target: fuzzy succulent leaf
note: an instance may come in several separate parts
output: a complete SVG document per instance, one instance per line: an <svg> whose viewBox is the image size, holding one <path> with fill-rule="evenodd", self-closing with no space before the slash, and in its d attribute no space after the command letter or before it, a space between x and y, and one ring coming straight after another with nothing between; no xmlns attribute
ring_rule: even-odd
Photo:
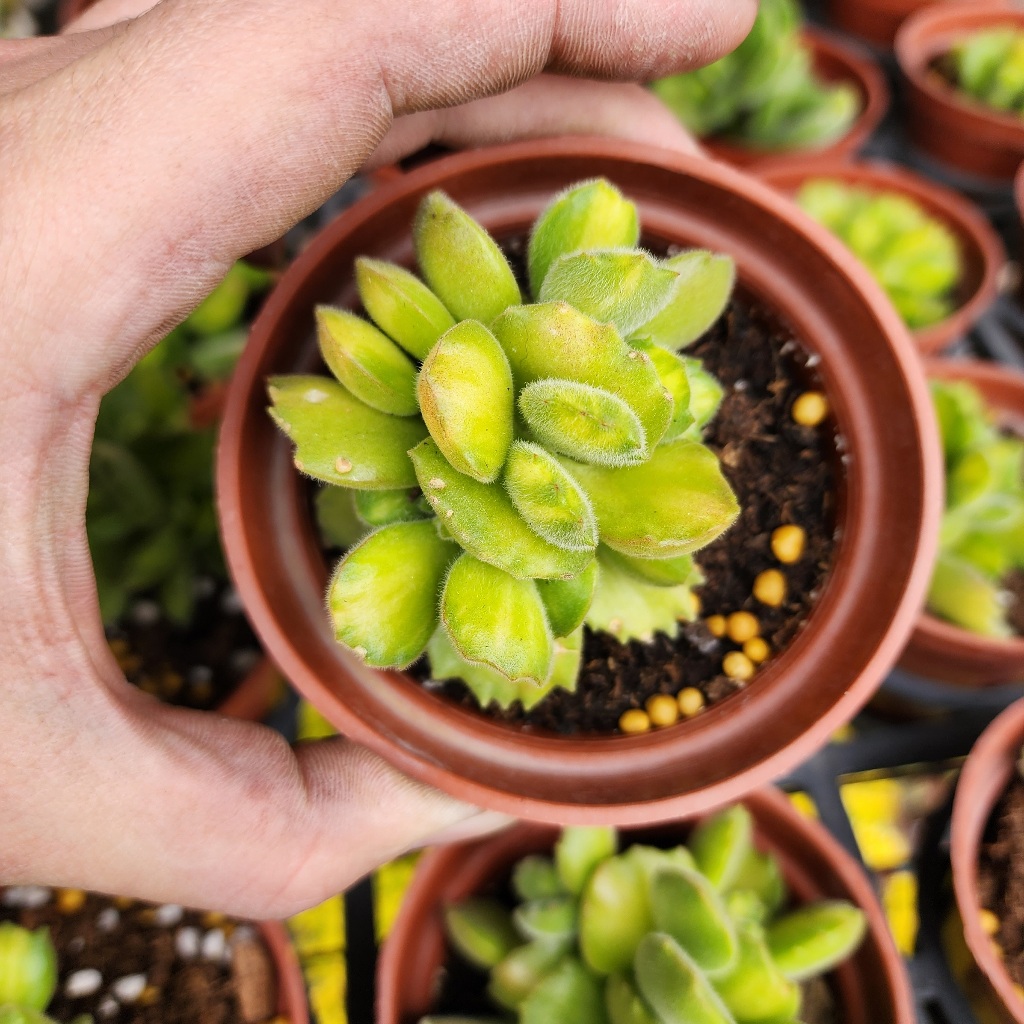
<svg viewBox="0 0 1024 1024"><path fill-rule="evenodd" d="M749 811L740 803L703 820L694 830L688 844L699 870L719 892L724 892L734 885L746 863L753 846L753 822Z"/></svg>
<svg viewBox="0 0 1024 1024"><path fill-rule="evenodd" d="M0 1005L0 1024L57 1024L52 1018L38 1011L25 1006L5 1005ZM93 1024L93 1017L72 1019L71 1024Z"/></svg>
<svg viewBox="0 0 1024 1024"><path fill-rule="evenodd" d="M610 1024L659 1024L658 1019L644 1001L629 976L623 973L614 975L608 979L605 988L605 1001Z"/></svg>
<svg viewBox="0 0 1024 1024"><path fill-rule="evenodd" d="M636 860L620 855L605 860L593 871L581 898L579 912L579 947L584 960L590 969L599 975L608 975L627 970L631 965L640 941L654 926L646 875Z"/></svg>
<svg viewBox="0 0 1024 1024"><path fill-rule="evenodd" d="M485 229L443 192L433 192L423 200L418 210L414 226L414 245L420 269L429 287L457 320L475 320L488 324L506 308L522 302L520 290L510 266L501 250Z"/></svg>
<svg viewBox="0 0 1024 1024"><path fill-rule="evenodd" d="M668 426L662 439L662 443L682 437L695 421L690 408L691 400L690 385L686 365L680 356L659 346L646 337L632 340L631 344L636 348L646 353L653 363L663 386L671 395L673 402L673 412Z"/></svg>
<svg viewBox="0 0 1024 1024"><path fill-rule="evenodd" d="M568 957L534 988L530 995L519 1007L519 1024L551 1024L556 1021L560 1024L608 1024L604 1007L603 992L598 982L579 961L572 957Z"/></svg>
<svg viewBox="0 0 1024 1024"><path fill-rule="evenodd" d="M622 399L604 389L570 380L546 379L532 382L521 390L518 400L519 409L534 436L551 450L582 462L612 467L637 464L648 457L645 433L637 415Z"/></svg>
<svg viewBox="0 0 1024 1024"><path fill-rule="evenodd" d="M435 294L413 273L395 264L360 256L355 262L356 281L361 300L367 312L380 329L414 357L422 361L443 333L455 325L455 320Z"/></svg>
<svg viewBox="0 0 1024 1024"><path fill-rule="evenodd" d="M610 547L625 554L639 557L662 558L688 554L710 543L728 528L738 515L739 509L735 496L724 477L717 458L712 451L697 443L682 439L658 446L648 461L640 465L612 470L602 467L562 461L590 497L598 520L602 541Z"/></svg>
<svg viewBox="0 0 1024 1024"><path fill-rule="evenodd" d="M488 484L496 479L506 459L513 437L514 399L511 373L502 348L486 327L476 321L464 320L446 332L428 354L420 371L416 389L423 418L433 438L450 464L458 471Z"/></svg>
<svg viewBox="0 0 1024 1024"><path fill-rule="evenodd" d="M673 294L678 276L674 271L657 263L649 254L634 249L579 252L559 257L550 267L537 297L541 303L563 301L599 322L613 324L623 337L630 335L662 310Z"/></svg>
<svg viewBox="0 0 1024 1024"><path fill-rule="evenodd" d="M730 257L705 250L688 250L663 261L662 266L675 272L677 276L671 296L663 309L636 330L636 335L648 338L656 345L673 350L683 348L693 343L708 330L723 313L732 293L735 282L735 261Z"/></svg>
<svg viewBox="0 0 1024 1024"><path fill-rule="evenodd" d="M318 344L325 363L342 384L359 400L379 411L401 417L415 416L419 411L415 393L416 368L404 351L389 338L366 320L346 310L319 305L316 310Z"/></svg>
<svg viewBox="0 0 1024 1024"><path fill-rule="evenodd" d="M534 224L528 246L528 266L532 295L538 296L550 266L559 257L584 250L630 248L638 244L640 231L636 206L628 200L608 180L596 179L573 186L556 196Z"/></svg>
<svg viewBox="0 0 1024 1024"><path fill-rule="evenodd" d="M583 892L592 873L600 863L615 854L618 840L617 833L613 828L600 826L576 826L564 828L554 848L555 865L563 885L570 894L579 895Z"/></svg>
<svg viewBox="0 0 1024 1024"><path fill-rule="evenodd" d="M803 906L774 921L767 930L767 945L773 960L780 971L792 981L801 982L826 972L848 957L860 944L866 930L866 917L860 909L845 901L833 900Z"/></svg>
<svg viewBox="0 0 1024 1024"><path fill-rule="evenodd" d="M767 915L775 914L787 899L787 888L777 858L768 853L763 853L752 846L730 886L730 893L751 893L756 897Z"/></svg>
<svg viewBox="0 0 1024 1024"><path fill-rule="evenodd" d="M503 484L515 508L532 530L550 543L569 551L594 551L598 541L597 522L588 497L576 481L551 454L539 445L517 439L512 445L505 467Z"/></svg>
<svg viewBox="0 0 1024 1024"><path fill-rule="evenodd" d="M251 269L238 260L229 269L219 284L186 319L183 326L198 335L215 335L235 326L241 319L253 285L250 280Z"/></svg>
<svg viewBox="0 0 1024 1024"><path fill-rule="evenodd" d="M419 418L397 418L372 408L355 397L336 381L325 376L293 375L269 378L268 391L272 403L270 414L295 445L295 465L301 472L329 484L362 489L393 489L416 486L418 479L407 452L427 436L427 428Z"/></svg>
<svg viewBox="0 0 1024 1024"><path fill-rule="evenodd" d="M489 666L513 681L528 680L539 686L548 680L553 667L554 644L543 603L533 580L520 580L468 554L462 554L451 567L441 598L441 619L450 640L460 655L469 662Z"/></svg>
<svg viewBox="0 0 1024 1024"><path fill-rule="evenodd" d="M531 529L517 511L504 487L500 483L484 484L456 471L447 461L434 441L428 438L409 452L421 489L443 525L465 550L476 557L520 579L565 579L576 575L586 568L593 556L590 551L569 551L548 542Z"/></svg>
<svg viewBox="0 0 1024 1024"><path fill-rule="evenodd" d="M639 416L649 450L662 439L672 415L672 398L661 385L656 369L648 357L625 343L613 326L599 323L566 303L547 303L509 308L490 326L509 359L517 390L543 378L573 380L609 391L623 400Z"/></svg>
<svg viewBox="0 0 1024 1024"><path fill-rule="evenodd" d="M497 900L484 897L473 897L455 905L448 906L443 914L446 933L453 946L469 962L484 969L491 969L523 943L513 925L511 913Z"/></svg>
<svg viewBox="0 0 1024 1024"><path fill-rule="evenodd" d="M411 522L432 517L433 513L423 498L419 488L406 488L402 489L378 491L353 491L355 511L359 518L370 527L377 527L402 522Z"/></svg>
<svg viewBox="0 0 1024 1024"><path fill-rule="evenodd" d="M686 368L690 389L690 411L695 421L684 435L691 440L700 441L703 429L716 415L723 397L723 389L715 377L704 369L703 363L694 357L682 356L681 358Z"/></svg>
<svg viewBox="0 0 1024 1024"><path fill-rule="evenodd" d="M360 492L349 488L328 486L319 490L315 497L316 516L321 535L327 544L345 549L353 546L365 536L368 530L364 520L357 514L354 499L355 495L362 493L381 493L390 494L396 492Z"/></svg>
<svg viewBox="0 0 1024 1024"><path fill-rule="evenodd" d="M634 844L625 851L624 856L636 862L644 874L649 888L656 873L663 869L678 869L686 871L697 871L692 855L685 846L678 846L667 850L642 844Z"/></svg>
<svg viewBox="0 0 1024 1024"><path fill-rule="evenodd" d="M551 857L536 854L522 858L513 869L512 884L517 896L524 901L536 900L561 896L566 892Z"/></svg>
<svg viewBox="0 0 1024 1024"><path fill-rule="evenodd" d="M30 1010L44 1010L53 996L57 982L57 959L55 949L47 927L30 930L9 922L1 922L0 927L0 1004L15 1004Z"/></svg>
<svg viewBox="0 0 1024 1024"><path fill-rule="evenodd" d="M643 938L638 947L634 962L634 969L638 990L645 1001L654 1011L660 1024L735 1024L734 1019L704 974L689 955L669 936L663 933L651 932Z"/></svg>
<svg viewBox="0 0 1024 1024"><path fill-rule="evenodd" d="M1005 594L975 566L963 559L941 551L934 568L928 592L927 605L930 610L967 630L986 636L1008 639L1014 634L1005 617L1007 600Z"/></svg>
<svg viewBox="0 0 1024 1024"><path fill-rule="evenodd" d="M774 961L763 938L763 929L749 925L738 930L739 952L734 968L723 976L714 979L715 988L739 1024L756 1024L766 1019L794 1017L799 1012L801 997L800 987L784 975Z"/></svg>
<svg viewBox="0 0 1024 1024"><path fill-rule="evenodd" d="M487 990L490 997L503 1007L514 1010L520 1006L540 983L555 969L571 949L573 939L569 936L563 939L551 938L539 938L513 950L493 968Z"/></svg>
<svg viewBox="0 0 1024 1024"><path fill-rule="evenodd" d="M421 655L438 625L437 601L446 570L458 554L457 546L440 538L431 520L394 524L381 528L350 550L337 567L328 588L328 607L336 639L360 655L371 667L404 668Z"/></svg>
<svg viewBox="0 0 1024 1024"><path fill-rule="evenodd" d="M519 934L527 941L544 940L568 941L575 937L577 930L578 907L575 897L562 895L523 903L513 911L513 922Z"/></svg>
<svg viewBox="0 0 1024 1024"><path fill-rule="evenodd" d="M535 583L546 610L553 636L558 638L567 636L575 631L582 625L593 600L598 578L598 565L595 559L582 573L570 580L541 580Z"/></svg>
<svg viewBox="0 0 1024 1024"><path fill-rule="evenodd" d="M601 547L599 554L601 566L611 566L640 580L658 587L699 586L705 579L690 555L681 555L663 559L634 557L622 554L606 547Z"/></svg>

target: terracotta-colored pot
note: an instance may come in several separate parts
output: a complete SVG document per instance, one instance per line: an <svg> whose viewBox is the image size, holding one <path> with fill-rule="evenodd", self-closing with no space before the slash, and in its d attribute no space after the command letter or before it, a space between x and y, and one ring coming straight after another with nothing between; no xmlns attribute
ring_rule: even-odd
<svg viewBox="0 0 1024 1024"><path fill-rule="evenodd" d="M278 1001L277 1013L289 1024L309 1024L309 1011L305 985L301 968L296 953L284 924L276 922L261 922L258 927L275 964L277 975Z"/></svg>
<svg viewBox="0 0 1024 1024"><path fill-rule="evenodd" d="M829 20L841 30L859 37L879 47L890 48L901 24L910 15L920 8L936 2L936 0L828 0L827 9Z"/></svg>
<svg viewBox="0 0 1024 1024"><path fill-rule="evenodd" d="M641 823L709 810L761 787L808 757L867 701L902 648L925 594L941 509L941 459L926 383L909 335L864 268L837 240L766 185L721 164L616 140L575 138L538 141L463 153L426 165L375 191L332 223L292 265L264 307L231 384L218 455L218 501L225 549L239 592L266 650L298 689L344 734L376 751L407 773L471 802L525 818L558 822ZM637 203L650 245L705 245L734 255L744 291L777 312L819 358L818 368L846 445L845 474L837 496L838 538L833 571L801 633L738 695L677 726L641 736L573 738L519 730L486 718L428 691L406 676L367 669L335 642L322 604L328 574L310 512L307 488L293 466L291 445L266 415L265 380L274 373L309 371L318 365L312 307L324 301L354 307L353 261L360 253L412 265L410 226L421 196L441 187L500 238L524 232L554 193L578 180L606 175Z"/></svg>
<svg viewBox="0 0 1024 1024"><path fill-rule="evenodd" d="M993 811L1012 778L1024 739L1024 701L1017 701L996 718L977 741L965 763L958 782L953 807L950 835L953 888L967 946L979 971L982 990L991 996L1002 1018L1011 1024L1024 1024L1024 1000L1016 993L1014 984L1000 959L993 950L991 937L982 928L980 917L981 906L978 889L978 865L982 840Z"/></svg>
<svg viewBox="0 0 1024 1024"><path fill-rule="evenodd" d="M57 29L62 30L94 4L97 0L59 0L56 12Z"/></svg>
<svg viewBox="0 0 1024 1024"><path fill-rule="evenodd" d="M997 297L999 273L1007 261L1002 242L984 215L971 203L953 190L934 184L920 175L899 166L874 162L847 163L837 160L808 159L804 163L783 167L767 167L757 173L760 178L792 197L808 179L821 177L837 179L849 185L876 191L891 191L901 193L913 199L931 216L944 223L957 239L963 267L957 290L958 306L948 318L912 333L918 347L924 354L939 351L962 335L982 314Z"/></svg>
<svg viewBox="0 0 1024 1024"><path fill-rule="evenodd" d="M1024 29L1024 10L1008 0L964 0L935 4L906 19L895 39L896 58L907 84L907 116L904 123L914 145L943 164L978 177L1009 184L1024 158L1024 119L986 107L953 88L931 67L936 59L947 53L955 41L966 35L1002 24L1012 24Z"/></svg>
<svg viewBox="0 0 1024 1024"><path fill-rule="evenodd" d="M809 154L841 158L853 155L861 148L880 123L889 105L889 90L883 74L874 61L851 44L818 29L805 28L803 34L813 50L815 71L826 83L849 82L856 86L861 98L861 111L851 128L843 137L820 149L778 150L755 149L717 137L702 139L700 144L715 158L739 167L755 167L770 161L776 166L806 159Z"/></svg>
<svg viewBox="0 0 1024 1024"><path fill-rule="evenodd" d="M868 926L865 938L857 953L833 973L843 1024L913 1024L915 1019L909 981L872 887L863 870L818 823L802 818L780 791L763 790L743 800L754 817L757 846L778 856L788 886L798 904L825 899L845 899L857 905L867 914ZM378 964L376 1024L412 1024L431 1009L445 955L443 912L445 905L465 899L503 876L525 855L549 851L558 835L557 828L524 825L475 843L432 850L420 863ZM653 841L676 844L688 837L689 822L672 822L656 830L626 832L622 844Z"/></svg>
<svg viewBox="0 0 1024 1024"><path fill-rule="evenodd" d="M923 612L898 663L906 671L952 684L971 687L988 686L1024 681L1024 638L998 639L979 635ZM1024 431L1024 374L997 364L966 360L928 359L925 364L928 377L965 380L975 385L1004 421Z"/></svg>
<svg viewBox="0 0 1024 1024"><path fill-rule="evenodd" d="M231 694L215 709L218 713L231 717L251 721L261 721L266 718L282 693L283 684L280 674L270 659L264 656L255 665Z"/></svg>

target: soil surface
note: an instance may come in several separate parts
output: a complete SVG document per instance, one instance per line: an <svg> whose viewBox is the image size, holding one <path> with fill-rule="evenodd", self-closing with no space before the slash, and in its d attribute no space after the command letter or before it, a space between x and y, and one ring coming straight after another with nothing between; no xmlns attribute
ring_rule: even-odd
<svg viewBox="0 0 1024 1024"><path fill-rule="evenodd" d="M237 595L226 583L205 579L197 581L197 597L191 622L183 626L167 620L156 602L146 599L136 600L121 621L107 630L107 639L120 665L130 682L168 703L203 710L215 708L228 698L262 657L260 647L243 613Z"/></svg>
<svg viewBox="0 0 1024 1024"><path fill-rule="evenodd" d="M59 974L57 989L47 1013L60 1024L67 1024L81 1014L92 1014L96 1024L261 1024L274 1018L277 1004L276 977L272 959L255 927L214 914L201 914L170 905L156 906L71 890L52 890L36 887L0 888L0 919L33 929L47 925L57 951Z"/></svg>
<svg viewBox="0 0 1024 1024"><path fill-rule="evenodd" d="M698 356L724 387L722 406L706 432L705 442L720 455L724 472L737 495L742 510L738 521L724 536L695 556L708 581L698 590L704 617L746 609L756 615L773 654L785 648L803 625L825 581L833 556L837 443L830 420L815 428L798 426L790 415L794 399L806 390L820 387L801 345L763 309L741 299L733 302L723 317L687 354ZM741 646L725 638L717 639L700 620L682 626L676 639L659 633L653 641L621 643L607 634L586 631L582 667L575 693L557 689L528 714L517 703L505 712L493 705L484 713L500 721L565 734L616 732L620 715L658 693L675 694L686 687L700 688L708 705L729 696L742 686L721 674L722 657ZM796 564L781 566L770 550L771 532L782 524L799 524L808 535L804 555ZM756 575L769 568L782 569L787 581L787 598L779 608L770 608L754 599L751 590ZM477 712L476 699L460 681L430 682L425 661L409 670L429 687Z"/></svg>

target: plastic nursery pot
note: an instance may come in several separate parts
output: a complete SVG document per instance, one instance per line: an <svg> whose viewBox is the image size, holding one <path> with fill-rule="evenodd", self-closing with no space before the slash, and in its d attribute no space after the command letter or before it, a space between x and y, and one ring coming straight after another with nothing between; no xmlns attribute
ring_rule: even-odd
<svg viewBox="0 0 1024 1024"><path fill-rule="evenodd" d="M963 334L981 315L997 296L999 274L1006 261L1006 254L1002 243L984 215L958 193L933 183L913 172L895 165L872 162L846 163L836 159L827 160L809 158L802 163L785 166L766 167L757 173L760 178L790 196L795 195L806 181L813 178L833 178L850 185L874 191L889 191L901 193L913 199L931 216L941 221L956 236L963 266L962 275L957 287L957 308L949 317L926 328L911 332L920 351L927 353L939 351Z"/></svg>
<svg viewBox="0 0 1024 1024"><path fill-rule="evenodd" d="M964 939L982 980L981 991L993 999L1003 1020L1024 1024L1024 1003L1000 958L992 948L992 939L981 926L978 868L982 840L994 808L1006 789L1015 771L1024 737L1024 701L1017 701L995 719L976 742L964 765L958 782L953 806L951 829L951 860L954 895L963 926Z"/></svg>
<svg viewBox="0 0 1024 1024"><path fill-rule="evenodd" d="M936 0L828 0L827 12L830 22L843 31L855 35L880 47L891 48L896 33L903 21L918 9Z"/></svg>
<svg viewBox="0 0 1024 1024"><path fill-rule="evenodd" d="M309 1010L302 970L285 926L277 922L264 922L259 924L259 929L273 959L277 971L278 1013L288 1024L309 1024Z"/></svg>
<svg viewBox="0 0 1024 1024"><path fill-rule="evenodd" d="M807 27L802 34L813 50L815 73L826 82L850 82L856 86L861 98L861 111L851 128L843 137L820 149L778 150L756 149L717 136L701 140L701 144L712 157L740 167L753 167L771 161L773 165L784 165L790 161L801 161L811 154L841 158L855 154L879 125L889 105L889 91L883 74L871 58L858 51L855 45L839 41L831 34Z"/></svg>
<svg viewBox="0 0 1024 1024"><path fill-rule="evenodd" d="M828 899L845 899L859 906L867 916L867 932L858 951L831 974L843 1024L911 1024L915 1019L909 983L876 896L863 870L818 823L803 818L779 791L768 789L750 795L743 801L754 817L757 846L778 856L787 883L797 903ZM506 874L522 856L549 851L558 835L557 828L524 825L475 843L435 849L420 862L393 929L384 946L378 967L376 1024L413 1024L432 1008L445 955L443 912L447 905L464 899ZM622 847L634 842L678 844L688 836L689 823L676 821L655 830L629 831L622 836Z"/></svg>
<svg viewBox="0 0 1024 1024"><path fill-rule="evenodd" d="M218 455L218 501L227 558L243 601L268 653L297 688L345 735L373 749L406 773L473 803L525 818L563 823L643 823L712 809L767 783L810 755L871 696L906 640L927 586L940 514L941 460L926 384L912 341L864 268L832 237L769 187L721 164L613 140L558 138L462 153L427 165L374 192L328 226L291 267L268 300L232 381ZM773 310L811 349L845 444L834 568L800 634L742 692L681 725L640 736L570 738L520 730L485 718L428 691L407 676L370 670L335 642L322 602L329 571L320 549L306 486L292 464L291 445L266 415L266 378L318 366L313 307L322 301L354 306L353 260L361 254L412 264L410 225L421 197L441 187L500 239L524 232L557 190L602 174L638 204L647 245L703 245L735 256L744 292Z"/></svg>
<svg viewBox="0 0 1024 1024"><path fill-rule="evenodd" d="M983 29L1009 23L1024 29L1024 10L1007 0L965 0L936 4L917 12L902 25L895 39L896 58L906 82L907 117L905 123L913 144L936 160L958 170L1009 185L1024 156L1024 118L991 109L957 91L932 66L960 38Z"/></svg>
<svg viewBox="0 0 1024 1024"><path fill-rule="evenodd" d="M1024 681L1024 638L1002 639L981 636L924 612L916 624L907 647L900 659L900 667L912 673L956 685L978 687ZM963 380L974 384L1006 424L1024 429L1024 375L997 364L968 360L929 359L924 363L928 377Z"/></svg>

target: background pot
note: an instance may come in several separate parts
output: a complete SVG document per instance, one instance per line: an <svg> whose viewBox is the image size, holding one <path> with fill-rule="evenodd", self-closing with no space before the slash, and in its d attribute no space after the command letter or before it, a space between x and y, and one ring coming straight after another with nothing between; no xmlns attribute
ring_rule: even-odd
<svg viewBox="0 0 1024 1024"><path fill-rule="evenodd" d="M813 51L815 71L820 78L829 83L849 82L856 86L861 98L861 111L848 132L835 142L817 149L773 150L757 149L714 136L701 140L701 145L715 158L740 167L754 167L769 161L781 165L794 161L802 161L810 155L841 157L851 156L859 150L879 125L889 105L889 91L883 74L871 58L857 50L855 44L840 41L828 33L807 27L802 34Z"/></svg>
<svg viewBox="0 0 1024 1024"><path fill-rule="evenodd" d="M958 783L953 806L951 830L951 857L954 894L963 926L965 941L982 977L985 988L1000 1008L1002 1016L1008 1021L1024 1024L1024 1001L1015 991L1015 986L1000 959L993 950L991 937L985 933L980 922L981 907L978 890L978 862L982 838L994 808L1011 780L1024 738L1024 701L1018 701L997 717L977 741L965 763Z"/></svg>
<svg viewBox="0 0 1024 1024"><path fill-rule="evenodd" d="M958 306L949 317L928 327L911 332L919 349L926 354L939 351L966 332L997 297L999 274L1006 262L1006 254L1001 241L983 214L957 192L933 183L910 170L890 164L814 159L810 158L800 164L766 167L757 173L760 178L792 198L808 179L822 177L837 179L849 185L876 191L895 191L913 198L931 216L943 222L957 238L964 269L957 290Z"/></svg>
<svg viewBox="0 0 1024 1024"><path fill-rule="evenodd" d="M883 48L890 48L899 27L906 18L920 8L935 2L935 0L828 0L827 9L829 20L842 31L850 33Z"/></svg>
<svg viewBox="0 0 1024 1024"><path fill-rule="evenodd" d="M304 980L297 956L285 926L277 922L262 922L258 927L274 961L277 973L278 997L278 1014L286 1020L288 1024L309 1024L309 1012Z"/></svg>
<svg viewBox="0 0 1024 1024"><path fill-rule="evenodd" d="M619 141L572 139L539 141L461 154L424 166L372 194L329 226L294 263L266 304L233 379L218 452L218 501L227 557L248 612L269 656L342 733L378 752L403 771L471 802L527 818L549 821L639 823L711 809L765 784L805 759L866 702L902 648L927 587L940 513L941 461L926 384L909 336L869 275L835 239L768 187L719 164ZM850 454L838 499L840 538L833 572L800 635L740 694L684 724L646 735L576 739L524 732L483 718L432 693L400 674L379 673L358 663L334 641L322 604L328 573L312 523L306 489L291 462L291 445L266 416L265 380L269 374L310 369L318 364L311 309L319 302L355 304L352 263L360 253L412 263L410 225L421 195L440 186L499 236L524 231L554 193L569 184L597 175L606 175L638 203L649 242L708 245L736 256L743 289L774 308L820 358L819 370Z"/></svg>
<svg viewBox="0 0 1024 1024"><path fill-rule="evenodd" d="M282 692L283 684L279 673L269 658L263 656L228 697L214 709L219 713L231 717L251 721L263 721L275 705Z"/></svg>
<svg viewBox="0 0 1024 1024"><path fill-rule="evenodd" d="M975 687L1024 681L1024 637L1005 640L978 635L924 612L920 617L898 665L906 671L956 685ZM975 385L1006 423L1013 423L1024 431L1024 375L997 364L966 360L929 359L925 364L928 377L965 380Z"/></svg>
<svg viewBox="0 0 1024 1024"><path fill-rule="evenodd" d="M846 899L863 908L869 927L860 950L834 973L843 1024L911 1024L915 1020L908 979L871 885L861 868L820 825L802 818L779 791L765 790L743 800L755 819L755 839L759 847L778 855L787 883L798 903L826 899ZM490 881L502 877L523 855L550 850L559 832L550 827L522 826L476 843L437 849L422 859L379 961L377 1024L409 1024L431 1009L437 976L446 955L442 916L445 905L465 898ZM690 828L686 823L674 822L654 831L630 831L623 836L623 846L635 841L663 841L674 844L684 841Z"/></svg>
<svg viewBox="0 0 1024 1024"><path fill-rule="evenodd" d="M896 57L907 84L907 115L905 123L911 142L941 163L973 175L1009 184L1024 157L1024 119L988 108L962 95L931 69L931 64L964 35L1001 24L1014 24L1024 29L1024 10L1006 0L963 0L936 4L918 12L907 20L900 29L895 40Z"/></svg>

